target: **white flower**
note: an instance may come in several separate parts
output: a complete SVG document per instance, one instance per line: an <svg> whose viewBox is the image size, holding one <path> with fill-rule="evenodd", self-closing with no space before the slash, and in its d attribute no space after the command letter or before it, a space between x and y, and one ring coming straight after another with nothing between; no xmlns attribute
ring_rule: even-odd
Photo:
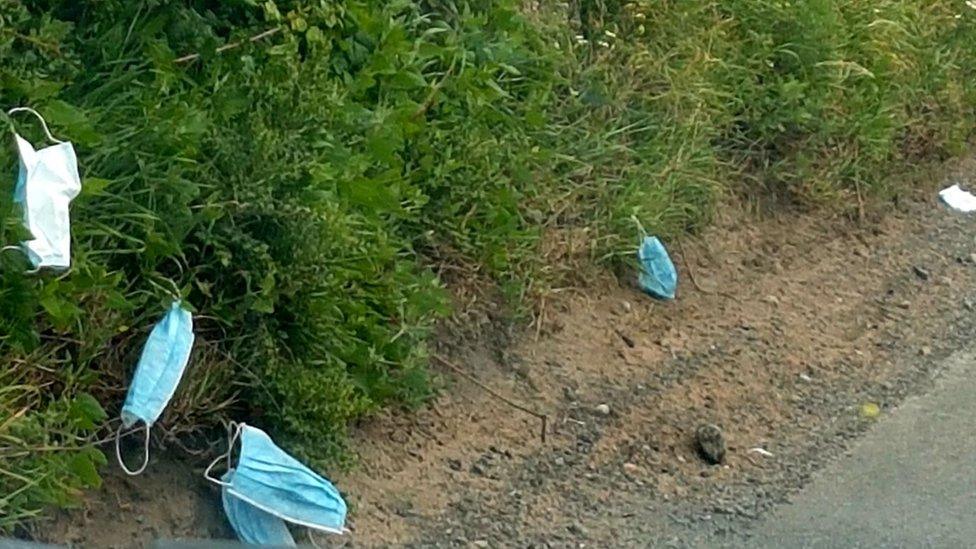
<svg viewBox="0 0 976 549"><path fill-rule="evenodd" d="M972 0L966 0L966 5L970 8L976 10L976 1Z"/></svg>
<svg viewBox="0 0 976 549"><path fill-rule="evenodd" d="M611 38L617 38L617 35L611 31L609 30L605 30L604 32L606 36L610 37Z"/></svg>
<svg viewBox="0 0 976 549"><path fill-rule="evenodd" d="M597 44L603 47L608 48L610 47L610 44L608 42L601 40L596 42L598 43Z"/></svg>

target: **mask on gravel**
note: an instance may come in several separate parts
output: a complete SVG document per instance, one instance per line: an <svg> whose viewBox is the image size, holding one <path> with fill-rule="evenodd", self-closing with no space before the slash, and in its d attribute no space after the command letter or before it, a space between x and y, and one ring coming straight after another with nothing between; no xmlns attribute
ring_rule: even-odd
<svg viewBox="0 0 976 549"><path fill-rule="evenodd" d="M294 547L296 544L284 521L279 518L229 494L227 487L233 483L234 469L229 469L221 479L224 484L221 493L224 511L228 521L240 540L247 544L269 547Z"/></svg>
<svg viewBox="0 0 976 549"><path fill-rule="evenodd" d="M33 239L23 242L18 246L6 246L2 250L23 249L36 272L43 267L65 269L70 266L70 231L69 204L80 192L81 184L75 151L71 142L63 142L53 137L41 115L31 108L19 107L7 111L11 115L18 112L28 112L39 119L47 137L54 145L37 150L30 143L15 132L14 136L19 159L19 171L14 193L14 201L22 208L23 224L31 233Z"/></svg>
<svg viewBox="0 0 976 549"><path fill-rule="evenodd" d="M227 454L220 456L212 462L205 472L206 479L222 486L228 495L282 520L310 528L332 533L344 534L344 526L347 509L346 504L333 484L298 461L276 446L269 436L261 430L244 424L234 426ZM222 459L227 459L228 469L234 473L221 480L210 476L211 469ZM236 467L231 467L231 455L238 439L240 439L240 452Z"/></svg>
<svg viewBox="0 0 976 549"><path fill-rule="evenodd" d="M191 313L181 307L181 301L174 301L169 310L151 332L142 352L121 413L122 422L116 435L116 453L121 467L128 475L137 475L144 471L148 463L149 432L152 425L160 416L175 392L188 362L194 339ZM138 470L130 471L122 461L119 443L122 428L129 429L141 421L145 425L145 439L144 462Z"/></svg>

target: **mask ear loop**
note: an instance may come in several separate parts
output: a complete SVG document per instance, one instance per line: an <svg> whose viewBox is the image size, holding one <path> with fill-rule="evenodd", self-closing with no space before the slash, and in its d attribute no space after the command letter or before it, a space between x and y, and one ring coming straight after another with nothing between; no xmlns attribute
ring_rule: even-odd
<svg viewBox="0 0 976 549"><path fill-rule="evenodd" d="M123 471L130 476L136 476L144 472L148 465L149 461L150 424L145 424L144 460L141 466L135 471L129 470L126 466L121 455L120 445L121 433L124 426L120 423L115 435L115 449L118 462Z"/></svg>
<svg viewBox="0 0 976 549"><path fill-rule="evenodd" d="M319 530L315 528L307 527L305 529L307 537L310 543L314 548L319 549L324 548L317 541L316 537ZM340 535L347 535L353 533L349 528L343 527Z"/></svg>
<svg viewBox="0 0 976 549"><path fill-rule="evenodd" d="M13 250L16 251L23 251L22 247L18 245L8 245L0 248L0 252L9 251ZM23 272L23 274L35 274L41 271L41 267L36 267L36 268L29 270Z"/></svg>
<svg viewBox="0 0 976 549"><path fill-rule="evenodd" d="M221 459L226 459L227 463L227 469L232 470L231 464L232 454L234 446L242 431L245 424L233 422L228 423L229 442L227 452L219 455L208 465L204 472L204 477L209 481L224 487L229 487L230 483L226 482L211 475L211 471Z"/></svg>
<svg viewBox="0 0 976 549"><path fill-rule="evenodd" d="M48 127L44 118L35 110L29 107L15 107L7 111L7 115L12 115L18 112L27 112L37 117L40 121L46 136L50 140L58 144L64 143L60 140L59 140L52 135Z"/></svg>
<svg viewBox="0 0 976 549"><path fill-rule="evenodd" d="M150 278L146 280L153 286L170 296L173 300L178 302L182 300L180 289L174 281L168 278L162 278L172 286L172 290L163 286Z"/></svg>
<svg viewBox="0 0 976 549"><path fill-rule="evenodd" d="M640 239L642 240L648 236L646 231L640 221L636 215L631 215L631 219L637 227L639 234Z"/></svg>

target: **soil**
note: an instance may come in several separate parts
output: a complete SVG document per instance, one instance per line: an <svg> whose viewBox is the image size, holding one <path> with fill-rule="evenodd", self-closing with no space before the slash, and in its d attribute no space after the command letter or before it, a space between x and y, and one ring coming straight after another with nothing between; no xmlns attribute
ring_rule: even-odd
<svg viewBox="0 0 976 549"><path fill-rule="evenodd" d="M762 218L737 212L722 220L700 240L672 247L682 285L675 302L659 302L615 281L553 295L540 325L503 348L486 345L441 350L448 360L504 396L548 416L544 443L539 419L514 408L447 368L441 369L449 388L425 409L412 413L396 412L372 420L356 434L359 465L351 472L331 475L351 503L350 535L328 541L343 546L518 547L685 546L716 539L745 539L754 520L798 491L813 474L876 421L863 404L877 404L882 418L908 395L926 390L936 375L938 361L963 345L976 331L976 244L973 219L944 209L929 188L923 197L905 198L881 219L861 223L793 214ZM100 547L140 546L159 538L230 538L221 514L218 493L203 483L199 467L161 456L142 477L131 479L112 471L82 509L61 514L35 530L37 539ZM721 428L726 450L721 464L711 465L695 443L696 428L709 422ZM963 181L971 166L961 166L952 181Z"/></svg>

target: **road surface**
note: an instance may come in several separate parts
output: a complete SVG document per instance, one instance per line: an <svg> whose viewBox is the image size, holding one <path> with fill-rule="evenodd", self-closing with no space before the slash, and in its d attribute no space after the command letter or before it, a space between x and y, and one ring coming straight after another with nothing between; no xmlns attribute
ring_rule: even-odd
<svg viewBox="0 0 976 549"><path fill-rule="evenodd" d="M968 547L976 543L976 352L960 352L947 359L944 373L931 392L908 400L855 444L850 453L821 471L813 482L797 495L792 504L779 507L758 525L750 547L913 547Z"/></svg>

